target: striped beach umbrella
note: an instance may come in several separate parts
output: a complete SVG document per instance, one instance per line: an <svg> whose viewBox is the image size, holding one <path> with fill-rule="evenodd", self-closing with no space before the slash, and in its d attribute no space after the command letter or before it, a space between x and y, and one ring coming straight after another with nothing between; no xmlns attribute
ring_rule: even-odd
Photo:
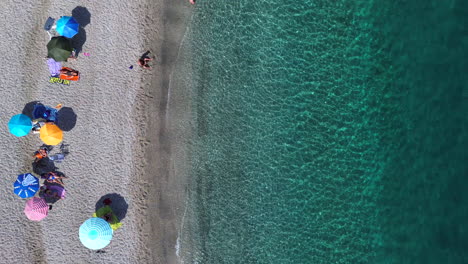
<svg viewBox="0 0 468 264"><path fill-rule="evenodd" d="M77 34L79 30L79 24L73 17L67 16L62 16L56 23L56 30L58 34L67 38L71 38Z"/></svg>
<svg viewBox="0 0 468 264"><path fill-rule="evenodd" d="M31 131L32 127L32 123L31 119L27 116L23 114L17 114L19 115L14 115L10 120L8 124L9 129L10 133L18 137L21 137L26 135Z"/></svg>
<svg viewBox="0 0 468 264"><path fill-rule="evenodd" d="M94 217L87 220L80 226L79 231L79 236L80 240L84 246L90 249L96 250L101 249L105 247L109 244L111 240L113 235L113 231L109 223L105 221L105 220L101 218Z"/></svg>
<svg viewBox="0 0 468 264"><path fill-rule="evenodd" d="M37 191L38 191L39 187L39 182L38 178L37 178L30 173L25 173L27 174L23 174L19 175L13 185L15 194L22 198L26 198L34 196Z"/></svg>
<svg viewBox="0 0 468 264"><path fill-rule="evenodd" d="M45 200L43 198L33 197L33 198L27 201L25 207L24 212L28 218L29 219L33 221L39 221L43 219L48 215L49 207Z"/></svg>

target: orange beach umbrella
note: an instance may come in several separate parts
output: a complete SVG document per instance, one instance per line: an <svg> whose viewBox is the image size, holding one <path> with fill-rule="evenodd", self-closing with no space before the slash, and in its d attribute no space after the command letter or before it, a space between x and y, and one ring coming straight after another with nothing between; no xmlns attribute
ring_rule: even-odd
<svg viewBox="0 0 468 264"><path fill-rule="evenodd" d="M56 125L52 123L46 123L45 125L41 127L40 132L40 137L43 142L48 145L56 145L58 144L62 141L63 137L63 131Z"/></svg>

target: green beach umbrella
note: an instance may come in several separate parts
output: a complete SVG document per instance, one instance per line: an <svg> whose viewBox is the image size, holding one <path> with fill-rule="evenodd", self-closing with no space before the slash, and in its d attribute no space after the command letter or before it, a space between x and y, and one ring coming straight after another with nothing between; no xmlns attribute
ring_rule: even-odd
<svg viewBox="0 0 468 264"><path fill-rule="evenodd" d="M73 48L72 47L71 40L61 36L59 37L53 37L49 42L47 45L48 53L48 57L52 58L56 61L65 61L71 56Z"/></svg>

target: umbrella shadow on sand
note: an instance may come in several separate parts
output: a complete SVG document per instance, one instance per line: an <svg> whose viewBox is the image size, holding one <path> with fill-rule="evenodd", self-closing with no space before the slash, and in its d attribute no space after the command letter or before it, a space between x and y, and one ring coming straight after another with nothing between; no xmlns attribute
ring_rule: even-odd
<svg viewBox="0 0 468 264"><path fill-rule="evenodd" d="M58 111L57 115L57 119L56 124L62 131L69 131L73 129L75 127L77 119L77 116L71 107L63 107Z"/></svg>
<svg viewBox="0 0 468 264"><path fill-rule="evenodd" d="M52 160L47 157L46 157L39 160L33 162L32 165L33 172L38 175L42 175L42 174L54 171L56 171L57 168Z"/></svg>
<svg viewBox="0 0 468 264"><path fill-rule="evenodd" d="M95 206L95 211L105 206L104 200L109 199L110 199L111 203L109 205L113 212L117 217L119 221L122 221L125 217L128 209L128 205L124 198L119 194L115 193L110 193L112 194L107 194L101 197L98 201Z"/></svg>
<svg viewBox="0 0 468 264"><path fill-rule="evenodd" d="M33 101L28 103L27 103L24 107L22 111L22 115L23 114L31 118L32 119L34 119L33 116L34 107L37 105L43 105L39 102L41 101Z"/></svg>
<svg viewBox="0 0 468 264"><path fill-rule="evenodd" d="M86 32L84 28L87 25L91 22L91 15L87 8L80 6L76 6L72 11L72 17L79 23L80 27L78 32L72 39L72 44L73 46L76 50L76 57L82 50L83 45L86 41Z"/></svg>

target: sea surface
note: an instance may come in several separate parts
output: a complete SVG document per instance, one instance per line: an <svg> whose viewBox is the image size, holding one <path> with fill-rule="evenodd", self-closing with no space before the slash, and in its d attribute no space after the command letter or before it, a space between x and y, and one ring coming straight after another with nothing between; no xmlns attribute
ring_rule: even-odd
<svg viewBox="0 0 468 264"><path fill-rule="evenodd" d="M287 264L376 263L415 264L468 263L468 0L284 0L280 1L250 0L198 0L183 44L171 97L183 93L191 97L192 137L187 144L188 179L186 208L179 236L178 252L184 263L269 263Z"/></svg>

